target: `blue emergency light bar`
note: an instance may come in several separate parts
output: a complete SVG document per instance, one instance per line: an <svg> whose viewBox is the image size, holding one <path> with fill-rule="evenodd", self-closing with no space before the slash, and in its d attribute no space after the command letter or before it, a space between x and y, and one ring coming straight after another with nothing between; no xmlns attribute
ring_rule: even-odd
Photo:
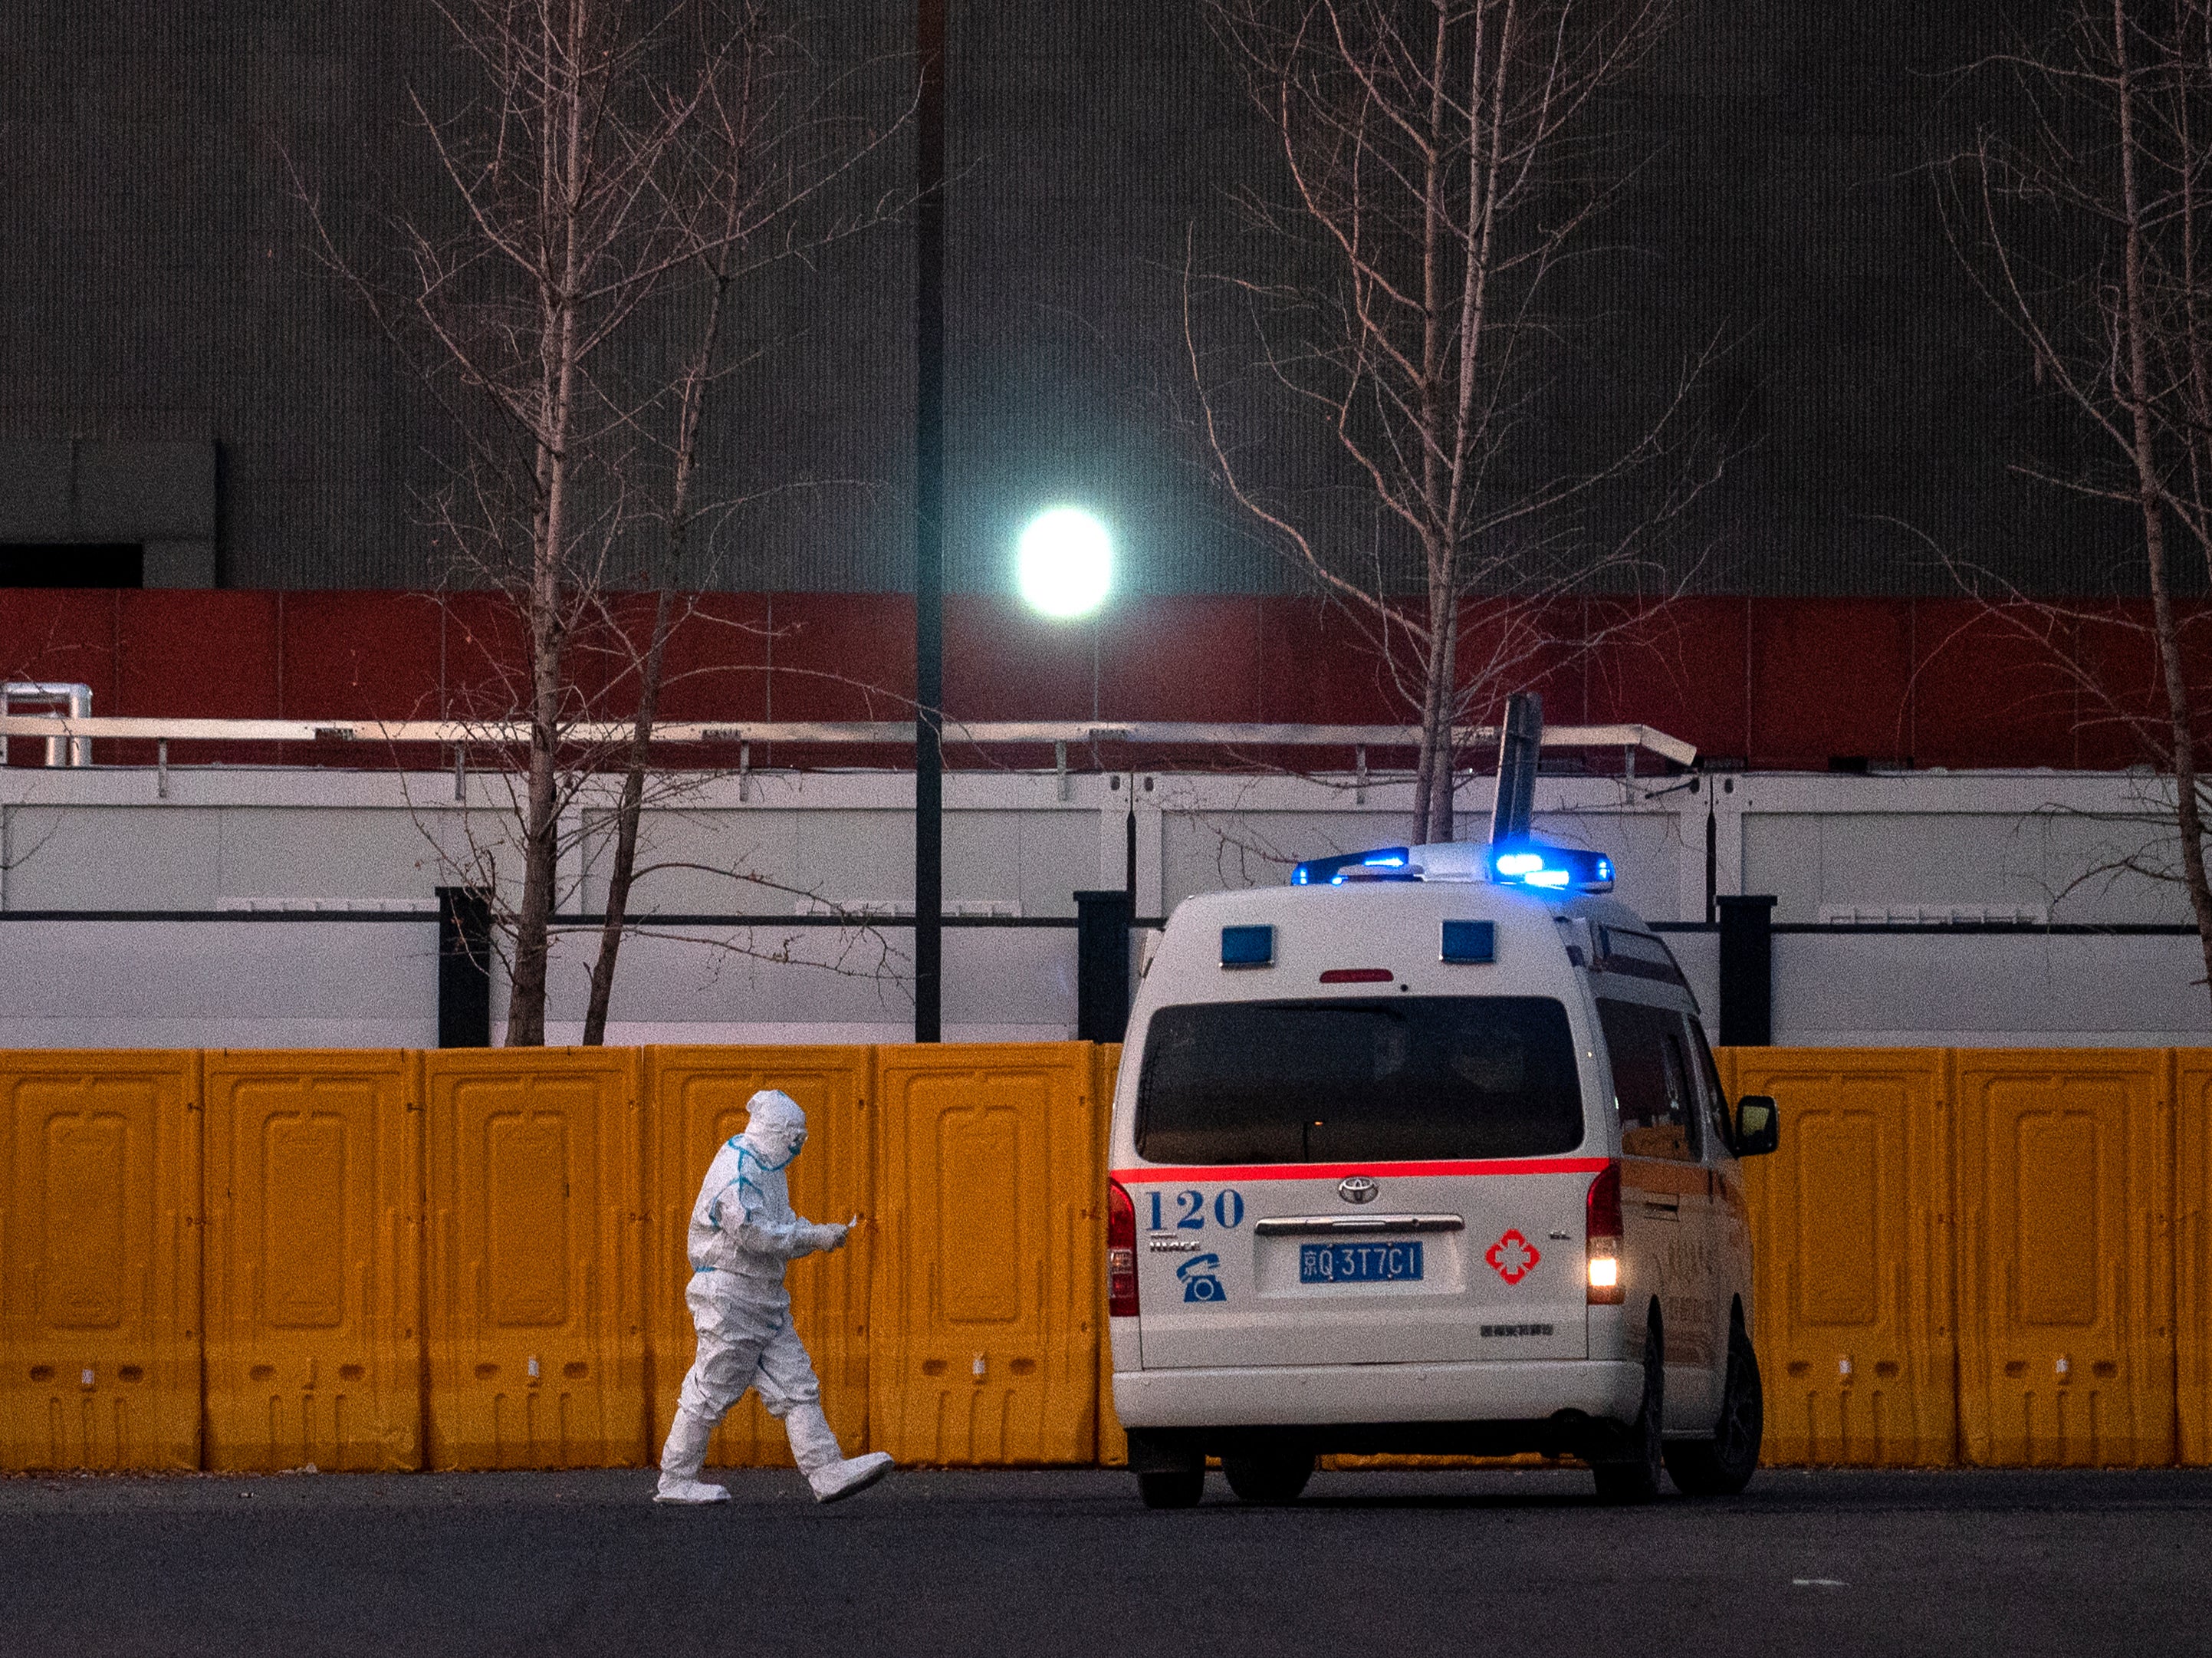
<svg viewBox="0 0 2212 1658"><path fill-rule="evenodd" d="M1372 871L1379 878L1389 879L1391 872L1406 870L1410 863L1409 848L1394 847L1341 855L1301 863L1294 868L1291 885L1344 885L1347 870Z"/></svg>
<svg viewBox="0 0 2212 1658"><path fill-rule="evenodd" d="M1486 856L1493 884L1518 885L1536 891L1552 893L1606 893L1614 887L1614 869L1609 858L1602 854L1581 849L1555 847L1521 838L1492 844Z"/></svg>

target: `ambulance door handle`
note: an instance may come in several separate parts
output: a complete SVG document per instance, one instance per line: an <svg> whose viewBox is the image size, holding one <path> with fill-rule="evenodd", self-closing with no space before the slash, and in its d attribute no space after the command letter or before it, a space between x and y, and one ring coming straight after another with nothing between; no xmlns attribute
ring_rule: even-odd
<svg viewBox="0 0 2212 1658"><path fill-rule="evenodd" d="M1680 1219L1680 1200L1678 1197L1658 1198L1655 1197L1644 1197L1639 1199L1641 1206L1650 1214L1671 1219Z"/></svg>

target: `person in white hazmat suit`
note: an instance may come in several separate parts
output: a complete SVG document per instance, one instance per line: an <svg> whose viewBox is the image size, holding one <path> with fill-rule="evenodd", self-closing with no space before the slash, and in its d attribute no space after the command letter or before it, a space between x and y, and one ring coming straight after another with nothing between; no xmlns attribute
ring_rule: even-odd
<svg viewBox="0 0 2212 1658"><path fill-rule="evenodd" d="M683 1384L675 1418L663 1452L656 1502L689 1504L726 1502L729 1490L699 1478L710 1436L727 1410L750 1387L758 1391L769 1412L782 1420L796 1460L819 1502L833 1502L866 1488L890 1470L893 1459L880 1452L846 1460L820 1406L818 1384L808 1355L793 1327L783 1275L787 1262L810 1253L841 1248L859 1216L842 1225L811 1223L791 1209L785 1172L806 1140L805 1118L799 1104L781 1091L766 1088L751 1096L747 1128L720 1147L708 1170L690 1218L687 1248L693 1271L685 1292L697 1335L696 1357Z"/></svg>

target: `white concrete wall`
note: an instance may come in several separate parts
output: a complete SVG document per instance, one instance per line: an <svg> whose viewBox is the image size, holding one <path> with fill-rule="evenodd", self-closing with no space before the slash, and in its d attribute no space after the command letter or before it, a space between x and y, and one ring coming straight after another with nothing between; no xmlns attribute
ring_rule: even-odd
<svg viewBox="0 0 2212 1658"><path fill-rule="evenodd" d="M434 1040L434 930L424 919L258 922L92 918L98 915L374 907L426 911L435 886L519 875L504 778L423 774L172 767L165 792L152 769L0 770L0 1045L422 1044ZM1773 892L1780 923L1810 923L1832 905L2030 905L2066 924L2175 923L2188 918L2179 889L2119 863L2157 864L2154 780L2103 774L1927 773L1896 777L1762 775L1699 781L1546 777L1537 789L1541 831L1613 854L1624 899L1656 921L1702 921L1708 815L1721 893ZM823 903L911 905L911 778L891 772L718 776L679 791L650 815L635 905L647 925L626 948L609 1034L615 1041L894 1040L910 1029L909 932L776 924ZM1075 889L1123 883L1127 814L1135 801L1139 914L1160 915L1192 893L1282 881L1295 860L1405 840L1410 788L1405 781L1250 777L987 772L947 777L945 897L951 910L1073 918ZM1777 1039L1864 1042L2204 1041L2212 1027L2193 937L1784 933L1777 938ZM955 1039L1063 1037L1075 1023L1072 928L947 931L945 1020ZM592 913L604 899L603 799L572 813L561 910ZM593 929L557 941L550 1033L557 1041L580 1031ZM1714 1008L1717 953L1710 934L1670 935L1707 1009ZM1490 780L1470 778L1460 801L1468 833L1486 826ZM745 917L746 926L656 923L653 915Z"/></svg>

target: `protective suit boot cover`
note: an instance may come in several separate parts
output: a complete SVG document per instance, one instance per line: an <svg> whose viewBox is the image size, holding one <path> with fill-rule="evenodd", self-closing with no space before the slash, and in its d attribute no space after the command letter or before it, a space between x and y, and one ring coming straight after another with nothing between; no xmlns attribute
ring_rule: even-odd
<svg viewBox="0 0 2212 1658"><path fill-rule="evenodd" d="M887 1453L872 1453L853 1460L843 1459L837 1441L817 1403L794 1405L784 1420L794 1458L818 1502L833 1502L854 1494L880 1479L894 1465Z"/></svg>
<svg viewBox="0 0 2212 1658"><path fill-rule="evenodd" d="M894 1460L886 1452L869 1453L854 1459L844 1460L809 1474L809 1481L817 1503L829 1503L854 1494L881 1479L894 1466Z"/></svg>
<svg viewBox="0 0 2212 1658"><path fill-rule="evenodd" d="M685 1505L702 1505L726 1503L732 1500L730 1492L723 1486L663 1473L654 1499L655 1503Z"/></svg>
<svg viewBox="0 0 2212 1658"><path fill-rule="evenodd" d="M655 1502L686 1504L702 1504L730 1501L726 1488L702 1482L698 1478L714 1424L679 1407L674 1418L661 1460L662 1472L655 1498Z"/></svg>

